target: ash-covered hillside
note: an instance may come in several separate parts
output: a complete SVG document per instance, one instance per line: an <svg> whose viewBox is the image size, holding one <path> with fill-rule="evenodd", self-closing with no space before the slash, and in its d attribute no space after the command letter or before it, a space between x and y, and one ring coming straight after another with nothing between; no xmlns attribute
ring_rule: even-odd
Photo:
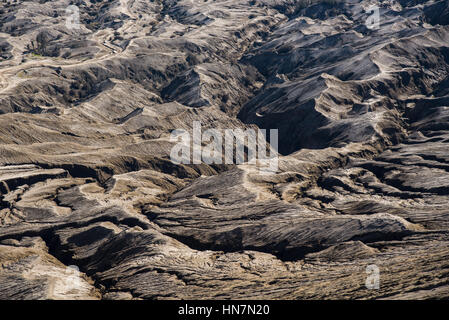
<svg viewBox="0 0 449 320"><path fill-rule="evenodd" d="M413 299L449 297L449 8L446 0L90 0L0 0L0 299L229 299ZM170 158L175 142L170 139L173 130L191 130L198 121L204 129L278 129L278 172L261 173L256 164L177 164ZM372 270L379 271L378 287L369 285Z"/></svg>

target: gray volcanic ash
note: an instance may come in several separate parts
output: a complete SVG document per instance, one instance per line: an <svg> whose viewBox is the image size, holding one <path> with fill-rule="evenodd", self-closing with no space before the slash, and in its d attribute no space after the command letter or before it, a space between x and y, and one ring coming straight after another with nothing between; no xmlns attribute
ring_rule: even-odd
<svg viewBox="0 0 449 320"><path fill-rule="evenodd" d="M1 0L0 5L0 299L416 299L449 297L449 6L447 0L326 0L306 1L284 0ZM203 131L278 129L277 171L261 173L256 163L177 163L172 160L173 130L192 131L199 122ZM379 270L378 287L369 287L368 270Z"/></svg>

